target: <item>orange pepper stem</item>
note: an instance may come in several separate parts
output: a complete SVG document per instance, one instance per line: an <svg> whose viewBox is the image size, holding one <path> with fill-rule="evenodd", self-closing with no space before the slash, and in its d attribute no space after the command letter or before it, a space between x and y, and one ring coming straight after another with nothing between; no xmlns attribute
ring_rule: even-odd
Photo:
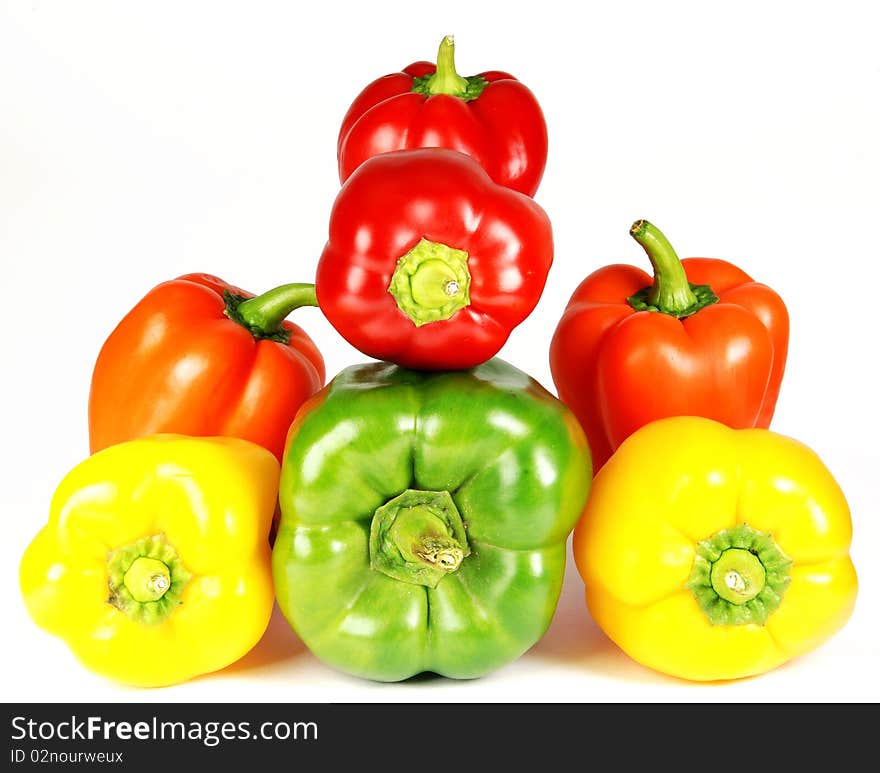
<svg viewBox="0 0 880 773"><path fill-rule="evenodd" d="M223 295L227 305L226 315L247 329L258 339L280 340L285 343L289 340L289 334L282 326L283 321L295 309L305 306L318 306L314 283L290 283L275 288L253 298L248 299L227 292Z"/></svg>
<svg viewBox="0 0 880 773"><path fill-rule="evenodd" d="M652 265L654 273L653 284L641 290L627 300L636 311L658 311L679 318L690 316L706 306L719 300L709 286L690 284L683 266L670 242L658 228L646 220L638 220L630 227L630 234L644 249Z"/></svg>

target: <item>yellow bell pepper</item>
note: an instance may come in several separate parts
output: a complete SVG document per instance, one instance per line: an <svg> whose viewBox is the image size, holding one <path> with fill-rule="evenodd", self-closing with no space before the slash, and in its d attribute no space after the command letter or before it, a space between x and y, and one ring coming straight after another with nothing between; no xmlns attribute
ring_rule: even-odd
<svg viewBox="0 0 880 773"><path fill-rule="evenodd" d="M200 438L177 435L156 435L108 447L83 461L65 476L52 498L48 522L26 549L20 567L20 586L28 612L39 626L65 640L78 659L88 668L114 680L136 686L166 686L226 667L250 650L266 630L274 602L269 535L278 489L279 465L272 453L247 441L229 438Z"/></svg>
<svg viewBox="0 0 880 773"><path fill-rule="evenodd" d="M633 659L660 672L691 680L727 680L763 673L820 645L845 625L854 608L858 581L849 553L852 530L849 508L839 485L815 453L797 441L765 429L734 430L702 417L675 417L649 423L625 441L595 479L585 511L573 532L573 550L577 568L584 582L588 609L600 628Z"/></svg>

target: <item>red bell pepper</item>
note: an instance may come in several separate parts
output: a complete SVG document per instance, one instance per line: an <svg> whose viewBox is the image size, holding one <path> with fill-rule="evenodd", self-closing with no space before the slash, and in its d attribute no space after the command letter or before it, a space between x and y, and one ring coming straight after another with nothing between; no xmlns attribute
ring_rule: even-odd
<svg viewBox="0 0 880 773"><path fill-rule="evenodd" d="M88 409L91 452L148 434L167 432L199 436L236 436L259 444L281 458L288 427L301 404L324 385L325 373L324 359L312 340L300 327L283 319L296 307L316 304L313 285L283 285L257 298L208 274L189 274L156 286L128 312L103 344L93 370Z"/></svg>
<svg viewBox="0 0 880 773"><path fill-rule="evenodd" d="M493 357L507 340L511 331L531 313L542 293L553 257L552 225L543 209L530 197L493 182L483 168L471 157L448 149L432 148L383 153L368 160L343 184L331 209L328 241L316 266L316 297L326 318L348 342L368 356L412 368L430 370L470 368Z"/></svg>
<svg viewBox="0 0 880 773"><path fill-rule="evenodd" d="M351 105L343 119L338 138L337 153L340 180L344 182L363 161L376 154L401 149L440 146L463 152L478 160L496 182L533 196L539 185L546 165L548 141L546 124L540 105L532 92L510 74L493 70L465 78L455 71L453 37L448 35L440 44L437 64L421 61L413 63L400 72L379 77L363 89Z"/></svg>
<svg viewBox="0 0 880 773"><path fill-rule="evenodd" d="M630 233L646 251L654 270L654 278L634 266L617 264L603 267L586 277L574 292L556 328L550 346L550 368L559 398L573 410L588 436L596 473L621 443L638 428L654 420L677 415L698 415L724 423L733 428L769 427L776 404L787 356L789 321L786 308L780 296L727 261L709 258L679 258L661 231L643 219L632 226Z"/></svg>

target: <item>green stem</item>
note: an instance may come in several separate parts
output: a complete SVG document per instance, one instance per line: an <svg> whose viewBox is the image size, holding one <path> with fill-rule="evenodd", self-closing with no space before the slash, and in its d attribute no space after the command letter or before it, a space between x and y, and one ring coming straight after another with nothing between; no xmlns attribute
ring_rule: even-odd
<svg viewBox="0 0 880 773"><path fill-rule="evenodd" d="M449 35L443 38L438 49L436 70L432 73L413 79L412 91L428 96L437 95L446 95L458 97L468 101L477 99L489 83L482 76L464 77L458 74L455 67L454 56L455 49L453 36Z"/></svg>
<svg viewBox="0 0 880 773"><path fill-rule="evenodd" d="M135 601L142 603L156 601L163 597L170 587L170 572L166 564L158 559L141 556L134 560L123 576L123 582Z"/></svg>
<svg viewBox="0 0 880 773"><path fill-rule="evenodd" d="M733 604L740 605L745 604L759 594L765 585L766 575L763 565L756 555L743 548L730 548L722 552L721 556L712 565L710 573L710 584L719 597Z"/></svg>
<svg viewBox="0 0 880 773"><path fill-rule="evenodd" d="M389 536L406 562L420 561L449 573L457 569L464 557L464 552L460 544L450 535L444 519L425 506L402 508L389 531Z"/></svg>
<svg viewBox="0 0 880 773"><path fill-rule="evenodd" d="M627 300L633 308L639 311L658 311L679 318L690 316L705 306L718 301L717 297L707 285L694 285L689 282L683 266L670 242L658 228L646 220L638 220L630 227L630 234L644 249L652 265L654 276L652 285L644 288Z"/></svg>
<svg viewBox="0 0 880 773"><path fill-rule="evenodd" d="M394 298L400 311L404 313L416 327L433 322L449 319L456 313L470 304L470 290L471 278L468 267L468 253L448 246L422 238L412 249L398 259L388 289Z"/></svg>
<svg viewBox="0 0 880 773"><path fill-rule="evenodd" d="M437 57L437 66L435 72L428 81L428 93L433 94L446 94L456 96L461 96L467 91L468 81L457 73L454 60L454 38L451 34L443 38L439 46Z"/></svg>
<svg viewBox="0 0 880 773"><path fill-rule="evenodd" d="M192 576L186 568L172 545L168 543L162 533L141 538L130 544L118 548L108 554L107 563L108 603L139 624L148 625L159 624L172 615L182 602L183 591Z"/></svg>
<svg viewBox="0 0 880 773"><path fill-rule="evenodd" d="M712 625L764 624L769 616L781 605L783 595L790 582L790 570L792 562L779 547L769 533L760 532L743 523L711 535L697 544L693 567L686 585Z"/></svg>
<svg viewBox="0 0 880 773"><path fill-rule="evenodd" d="M400 581L434 587L448 574L457 570L470 551L461 517L449 493L445 491L407 490L376 510L371 524L370 547L371 568Z"/></svg>
<svg viewBox="0 0 880 773"><path fill-rule="evenodd" d="M250 331L255 338L277 340L287 343L290 335L282 328L282 323L289 314L296 309L305 306L318 306L314 283L290 283L275 288L255 297L247 299L242 296L229 293L224 294L227 316Z"/></svg>
<svg viewBox="0 0 880 773"><path fill-rule="evenodd" d="M654 273L654 282L647 301L666 313L674 314L690 307L696 302L696 297L690 289L685 271L672 245L661 231L648 221L640 220L631 225L630 234L645 250L653 267Z"/></svg>

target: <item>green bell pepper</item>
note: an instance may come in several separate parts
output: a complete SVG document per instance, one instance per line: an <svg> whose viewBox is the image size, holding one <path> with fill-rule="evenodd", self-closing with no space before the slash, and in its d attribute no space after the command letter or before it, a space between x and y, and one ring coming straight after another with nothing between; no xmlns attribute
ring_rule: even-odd
<svg viewBox="0 0 880 773"><path fill-rule="evenodd" d="M454 678L476 678L518 658L544 635L554 613L563 582L567 538L586 503L591 480L591 461L587 441L577 421L564 405L529 376L497 358L467 371L419 372L381 362L348 367L301 409L288 434L280 485L281 518L273 550L273 571L278 603L288 622L315 656L340 671L379 681L397 681L427 671Z"/></svg>

